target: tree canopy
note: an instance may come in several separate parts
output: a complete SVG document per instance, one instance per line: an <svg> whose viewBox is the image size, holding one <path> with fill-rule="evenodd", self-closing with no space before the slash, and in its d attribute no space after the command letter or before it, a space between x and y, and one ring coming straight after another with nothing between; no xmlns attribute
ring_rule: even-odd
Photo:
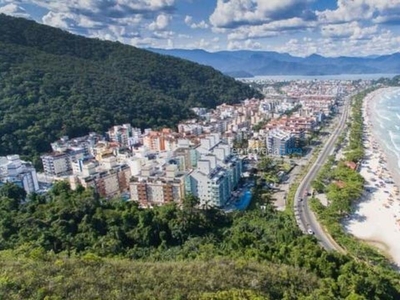
<svg viewBox="0 0 400 300"><path fill-rule="evenodd" d="M223 103L234 103L260 94L246 85L236 81L211 68L180 59L161 55L119 43L86 38L24 19L0 15L0 155L15 153L32 156L49 150L51 142L65 134L73 137L86 134L91 131L102 132L114 124L129 123L141 128L157 126L175 126L180 120L193 116L190 107L199 106L211 108Z"/></svg>
<svg viewBox="0 0 400 300"><path fill-rule="evenodd" d="M91 190L72 191L67 184L60 182L55 185L47 195L29 195L29 200L16 206L9 206L10 199L4 195L0 199L0 266L3 271L0 277L0 296L7 295L6 299L42 299L46 296L57 296L63 299L109 299L112 293L119 291L119 299L215 299L233 298L242 299L317 299L391 299L400 298L399 274L383 265L366 264L343 254L323 250L312 236L304 236L297 227L290 213L276 211L269 198L260 193L254 192L254 203L263 204L265 210L254 204L249 211L226 214L213 208L198 209L194 198L190 196L181 209L174 204L148 209L140 209L136 203L116 199L109 201L100 198ZM89 285L95 296L86 296L85 290ZM55 274L63 278L57 284Z"/></svg>

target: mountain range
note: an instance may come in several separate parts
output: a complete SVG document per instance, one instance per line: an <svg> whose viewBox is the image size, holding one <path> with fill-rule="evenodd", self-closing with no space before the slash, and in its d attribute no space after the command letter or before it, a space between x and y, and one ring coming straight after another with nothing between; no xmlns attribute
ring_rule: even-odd
<svg viewBox="0 0 400 300"><path fill-rule="evenodd" d="M168 55L185 59L202 64L210 66L228 75L235 77L247 77L267 75L311 75L315 76L320 75L357 74L395 74L400 73L400 53L396 53L388 55L361 57L326 57L315 54L305 57L298 57L285 53L281 53L269 51L253 51L249 50L229 51L208 52L204 50L196 49L192 50L180 49L159 49L151 48L148 50L161 54Z"/></svg>

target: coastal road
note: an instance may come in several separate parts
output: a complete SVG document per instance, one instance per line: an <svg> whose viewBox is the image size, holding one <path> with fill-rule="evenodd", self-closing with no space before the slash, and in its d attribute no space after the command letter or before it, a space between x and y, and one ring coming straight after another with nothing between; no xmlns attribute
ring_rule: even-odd
<svg viewBox="0 0 400 300"><path fill-rule="evenodd" d="M338 123L323 147L317 159L301 182L295 194L294 205L294 209L296 220L301 230L306 234L311 230L322 246L327 250L336 250L342 252L342 248L324 231L316 219L313 213L310 209L308 201L308 196L304 196L306 192L310 191L311 183L315 178L321 168L333 151L335 146L336 141L343 131L345 127L350 107L350 100L351 96L346 96L344 100L344 105L341 106L341 115Z"/></svg>

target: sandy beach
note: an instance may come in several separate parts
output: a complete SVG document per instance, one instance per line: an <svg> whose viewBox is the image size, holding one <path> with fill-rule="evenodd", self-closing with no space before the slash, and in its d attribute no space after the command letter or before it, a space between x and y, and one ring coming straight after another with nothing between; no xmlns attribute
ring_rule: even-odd
<svg viewBox="0 0 400 300"><path fill-rule="evenodd" d="M371 121L371 105L375 100L379 99L381 94L389 91L386 89L380 89L369 94L364 100L363 108L364 124L364 136L365 158L360 165L360 174L366 179L364 193L357 205L356 211L345 223L346 230L358 238L366 241L376 246L390 255L395 263L400 266L400 196L399 192L400 180L394 169L398 164L393 165L383 151L374 134Z"/></svg>

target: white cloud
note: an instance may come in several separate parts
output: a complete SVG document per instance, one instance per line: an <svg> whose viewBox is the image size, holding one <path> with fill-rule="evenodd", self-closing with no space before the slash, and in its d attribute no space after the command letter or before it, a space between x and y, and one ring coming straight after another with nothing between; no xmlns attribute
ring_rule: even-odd
<svg viewBox="0 0 400 300"><path fill-rule="evenodd" d="M228 29L224 28L211 27L211 31L214 33L219 34L224 34L228 32Z"/></svg>
<svg viewBox="0 0 400 300"><path fill-rule="evenodd" d="M30 16L26 11L24 8L13 3L9 3L4 6L0 7L0 13L17 17L30 18Z"/></svg>
<svg viewBox="0 0 400 300"><path fill-rule="evenodd" d="M400 29L387 24L400 24L400 0L337 0L337 8L315 12L309 10L311 2L320 0L215 0L214 12L207 18L198 14L181 16L175 8L180 1L174 0L0 0L0 13L29 18L30 11L37 18L37 12L31 9L35 6L40 6L39 12L45 11L41 21L45 24L61 28L76 33L102 39L114 40L137 46L194 48L213 49L267 49L288 52L300 55L315 53L331 55L364 55L395 52L400 46L398 34Z"/></svg>
<svg viewBox="0 0 400 300"><path fill-rule="evenodd" d="M159 14L154 22L150 23L148 28L153 31L160 30L165 30L169 24L171 17L164 14Z"/></svg>
<svg viewBox="0 0 400 300"><path fill-rule="evenodd" d="M210 42L205 40L206 39L201 38L199 42L197 42L197 48L202 48L200 49L208 48L210 46Z"/></svg>
<svg viewBox="0 0 400 300"><path fill-rule="evenodd" d="M209 28L209 25L203 20L197 23L193 23L189 26L193 29L205 29Z"/></svg>
<svg viewBox="0 0 400 300"><path fill-rule="evenodd" d="M235 50L244 49L253 50L257 50L262 48L261 44L258 42L254 42L253 40L249 39L248 40L242 41L229 41L228 46L228 50Z"/></svg>
<svg viewBox="0 0 400 300"><path fill-rule="evenodd" d="M358 40L359 39L370 39L373 35L377 33L378 29L378 26L363 27L359 22L355 21L348 23L334 24L330 24L321 26L321 33L323 37L336 38L346 38Z"/></svg>
<svg viewBox="0 0 400 300"><path fill-rule="evenodd" d="M0 4L7 4L0 8L3 12L15 15L18 13L25 17L23 8L27 4L40 7L47 11L41 18L41 22L47 25L64 29L77 34L104 39L115 40L131 44L133 42L138 43L137 38L153 38L158 39L169 38L174 34L166 30L171 22L176 0L0 0ZM10 2L18 2L18 6Z"/></svg>
<svg viewBox="0 0 400 300"><path fill-rule="evenodd" d="M50 0L21 0L21 2L32 3L50 10L65 12L73 11L81 13L92 14L100 14L100 13L117 16L128 13L138 13L155 12L172 8L175 3L175 0L106 0L56 0L58 1Z"/></svg>
<svg viewBox="0 0 400 300"><path fill-rule="evenodd" d="M250 39L249 39L244 42L245 48L250 49L260 49L262 48L260 43L258 42L256 42Z"/></svg>
<svg viewBox="0 0 400 300"><path fill-rule="evenodd" d="M330 56L334 57L341 56L365 56L375 54L379 54L381 55L393 53L393 49L399 49L400 45L400 37L388 30L384 30L377 34L372 35L371 39L333 39L328 37L314 38L305 37L300 40L298 39L291 39L286 43L279 45L270 47L270 50L281 52L286 52L300 56L307 56L316 53L326 56Z"/></svg>
<svg viewBox="0 0 400 300"><path fill-rule="evenodd" d="M398 22L400 18L400 0L338 0L337 4L338 8L334 10L328 10L317 12L318 19L324 23L339 23L348 22L356 20L371 20L377 23Z"/></svg>
<svg viewBox="0 0 400 300"><path fill-rule="evenodd" d="M47 25L60 28L76 30L78 28L90 29L99 28L103 27L103 24L94 20L83 15L79 15L71 13L55 12L50 11L42 17L42 22Z"/></svg>
<svg viewBox="0 0 400 300"><path fill-rule="evenodd" d="M189 39L193 38L191 35L179 33L177 36L178 38L185 39Z"/></svg>
<svg viewBox="0 0 400 300"><path fill-rule="evenodd" d="M134 37L136 38L127 39L126 38L125 43L131 45L139 47L158 47L158 40L154 38L138 38Z"/></svg>
<svg viewBox="0 0 400 300"><path fill-rule="evenodd" d="M216 42L215 38L214 38L210 40L205 38L203 38L190 42L183 42L176 46L181 49L208 49L212 48L215 49L218 45L215 44Z"/></svg>
<svg viewBox="0 0 400 300"><path fill-rule="evenodd" d="M203 20L197 23L194 22L192 16L186 15L184 20L185 24L189 26L190 28L195 29L205 29L209 28L209 27L208 23Z"/></svg>
<svg viewBox="0 0 400 300"><path fill-rule="evenodd" d="M238 41L229 41L228 46L227 44L227 49L230 50L237 50L241 49L242 43L241 43Z"/></svg>
<svg viewBox="0 0 400 300"><path fill-rule="evenodd" d="M317 26L316 22L312 21L305 21L302 19L296 17L285 20L280 20L260 25L252 25L243 26L233 30L228 36L228 40L255 38L274 37L282 34L289 31L295 31L302 30L310 28Z"/></svg>
<svg viewBox="0 0 400 300"><path fill-rule="evenodd" d="M297 17L304 19L313 19L313 13L307 9L307 5L311 0L227 0L217 0L217 5L214 11L210 17L210 22L213 26L223 28L235 28L244 25L257 25L271 22L276 20L280 20Z"/></svg>
<svg viewBox="0 0 400 300"><path fill-rule="evenodd" d="M193 20L193 18L191 16L187 15L186 15L184 20L185 24L187 24L189 26L192 24Z"/></svg>
<svg viewBox="0 0 400 300"><path fill-rule="evenodd" d="M159 39L168 39L174 36L176 34L172 31L154 31L153 34L153 36Z"/></svg>
<svg viewBox="0 0 400 300"><path fill-rule="evenodd" d="M56 13L51 11L46 14L46 15L42 17L43 24L47 25L64 29L67 29L75 27L76 22L75 21L75 15L68 13Z"/></svg>

